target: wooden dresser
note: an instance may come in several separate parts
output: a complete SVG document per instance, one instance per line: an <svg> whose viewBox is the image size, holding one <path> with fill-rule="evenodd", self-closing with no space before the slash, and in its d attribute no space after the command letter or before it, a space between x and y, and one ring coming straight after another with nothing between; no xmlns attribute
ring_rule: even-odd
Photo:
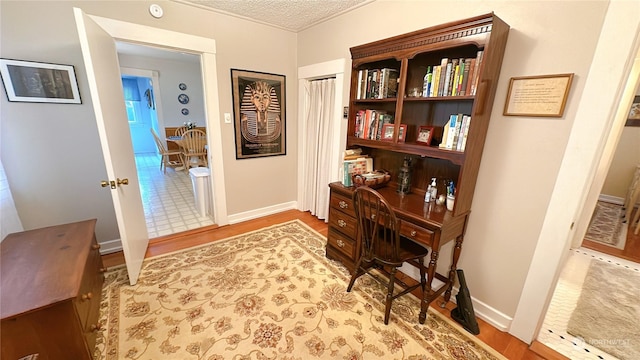
<svg viewBox="0 0 640 360"><path fill-rule="evenodd" d="M15 360L38 353L38 360L51 359L93 359L97 330L101 329L98 322L102 284L104 280L103 267L95 234L96 219L10 234L0 244L0 280L1 346L0 359Z"/></svg>

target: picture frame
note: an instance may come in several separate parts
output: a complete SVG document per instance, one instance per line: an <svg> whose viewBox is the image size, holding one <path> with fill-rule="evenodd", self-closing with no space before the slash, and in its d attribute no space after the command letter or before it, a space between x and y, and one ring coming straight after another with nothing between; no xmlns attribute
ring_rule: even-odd
<svg viewBox="0 0 640 360"><path fill-rule="evenodd" d="M398 137L398 142L400 142L404 143L406 139L407 127L407 125L405 124L401 124L399 128Z"/></svg>
<svg viewBox="0 0 640 360"><path fill-rule="evenodd" d="M420 144L421 145L429 146L433 137L434 127L428 126L419 126L418 131L418 133L416 139L416 143Z"/></svg>
<svg viewBox="0 0 640 360"><path fill-rule="evenodd" d="M381 140L386 141L393 141L394 137L395 129L395 125L393 124L384 124L382 130L381 136Z"/></svg>
<svg viewBox="0 0 640 360"><path fill-rule="evenodd" d="M72 65L66 65L19 60L7 59L0 59L0 73L9 102L57 103L74 104L81 104L81 100L74 68Z"/></svg>
<svg viewBox="0 0 640 360"><path fill-rule="evenodd" d="M627 120L625 124L625 126L631 126L640 127L640 96L635 96L635 97L631 106Z"/></svg>
<svg viewBox="0 0 640 360"><path fill-rule="evenodd" d="M574 74L569 73L565 74L558 74L537 76L511 77L504 108L503 115L508 116L553 117L561 117L563 116L566 103Z"/></svg>
<svg viewBox="0 0 640 360"><path fill-rule="evenodd" d="M231 69L236 152L236 159L244 159L271 156L286 155L286 99L285 76L281 75L247 70Z"/></svg>

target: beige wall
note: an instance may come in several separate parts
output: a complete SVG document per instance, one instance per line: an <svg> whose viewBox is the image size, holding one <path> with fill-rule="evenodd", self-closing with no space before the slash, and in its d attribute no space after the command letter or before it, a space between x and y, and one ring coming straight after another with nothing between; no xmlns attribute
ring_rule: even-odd
<svg viewBox="0 0 640 360"><path fill-rule="evenodd" d="M629 185L637 166L640 165L640 127L632 127L626 126L623 130L605 181L603 185L601 193L608 196L621 198L625 198ZM638 89L636 96L640 96L640 89Z"/></svg>
<svg viewBox="0 0 640 360"><path fill-rule="evenodd" d="M465 2L465 6L455 6L449 1L378 1L300 33L299 38L299 62L301 66L341 57L350 58L349 47L430 26L493 11L511 27L495 101L470 219L459 267L463 268L473 296L497 314L502 313L507 319L514 315L547 209L594 53L607 9L607 2L545 1L516 2L510 1ZM574 80L563 118L505 117L502 112L510 77L574 72ZM382 18L385 26L368 26L364 19ZM444 270L448 263L450 251L444 251L441 255L440 269Z"/></svg>
<svg viewBox="0 0 640 360"><path fill-rule="evenodd" d="M287 155L236 161L233 124L221 124L228 214L232 215L296 201L297 120L296 93L296 34L289 32L169 1L0 1L0 57L75 65L83 104L77 105L9 103L3 94L0 99L1 113L0 151L17 209L25 229L29 229L97 217L97 237L100 242L119 239L118 230L110 194L99 186L100 181L107 178L73 14L72 7L79 7L86 13L215 39L217 48L217 66L220 113L233 113L230 79L230 67L286 75L286 96ZM164 17L158 20L150 16L148 8L151 3L160 3L164 9Z"/></svg>

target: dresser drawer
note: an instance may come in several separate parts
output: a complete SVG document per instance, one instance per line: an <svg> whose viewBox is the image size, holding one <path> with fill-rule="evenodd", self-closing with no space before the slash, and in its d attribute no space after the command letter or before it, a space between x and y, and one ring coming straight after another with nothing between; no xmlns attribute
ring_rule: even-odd
<svg viewBox="0 0 640 360"><path fill-rule="evenodd" d="M352 217L355 217L355 211L353 205L352 199L342 195L332 192L330 200L330 208L339 210Z"/></svg>
<svg viewBox="0 0 640 360"><path fill-rule="evenodd" d="M337 231L332 228L330 228L327 239L328 245L335 249L339 251L351 260L354 261L356 260L356 249L355 242L353 239L345 237L343 234Z"/></svg>
<svg viewBox="0 0 640 360"><path fill-rule="evenodd" d="M434 233L431 231L408 222L402 220L400 231L401 235L413 240L423 245L426 245L430 247L433 245L433 239Z"/></svg>
<svg viewBox="0 0 640 360"><path fill-rule="evenodd" d="M355 218L347 215L331 207L329 217L329 226L341 232L349 238L355 238L357 225L357 222Z"/></svg>

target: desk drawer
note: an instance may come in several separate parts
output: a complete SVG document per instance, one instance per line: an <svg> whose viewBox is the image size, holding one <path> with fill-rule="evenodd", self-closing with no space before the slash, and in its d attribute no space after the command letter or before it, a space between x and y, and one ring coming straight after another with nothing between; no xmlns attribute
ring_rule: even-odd
<svg viewBox="0 0 640 360"><path fill-rule="evenodd" d="M352 199L342 195L332 192L330 200L330 208L339 210L352 217L355 217L355 212L353 204Z"/></svg>
<svg viewBox="0 0 640 360"><path fill-rule="evenodd" d="M327 239L328 245L335 249L336 249L346 256L351 260L355 262L356 258L356 249L355 242L353 239L345 237L344 235L337 231L333 228L329 228L328 237Z"/></svg>
<svg viewBox="0 0 640 360"><path fill-rule="evenodd" d="M408 222L402 220L400 234L419 243L427 246L432 247L433 243L433 239L434 233L431 231Z"/></svg>
<svg viewBox="0 0 640 360"><path fill-rule="evenodd" d="M329 226L334 228L341 232L349 238L355 238L356 233L357 223L356 219L341 212L332 207L330 210L329 219Z"/></svg>

